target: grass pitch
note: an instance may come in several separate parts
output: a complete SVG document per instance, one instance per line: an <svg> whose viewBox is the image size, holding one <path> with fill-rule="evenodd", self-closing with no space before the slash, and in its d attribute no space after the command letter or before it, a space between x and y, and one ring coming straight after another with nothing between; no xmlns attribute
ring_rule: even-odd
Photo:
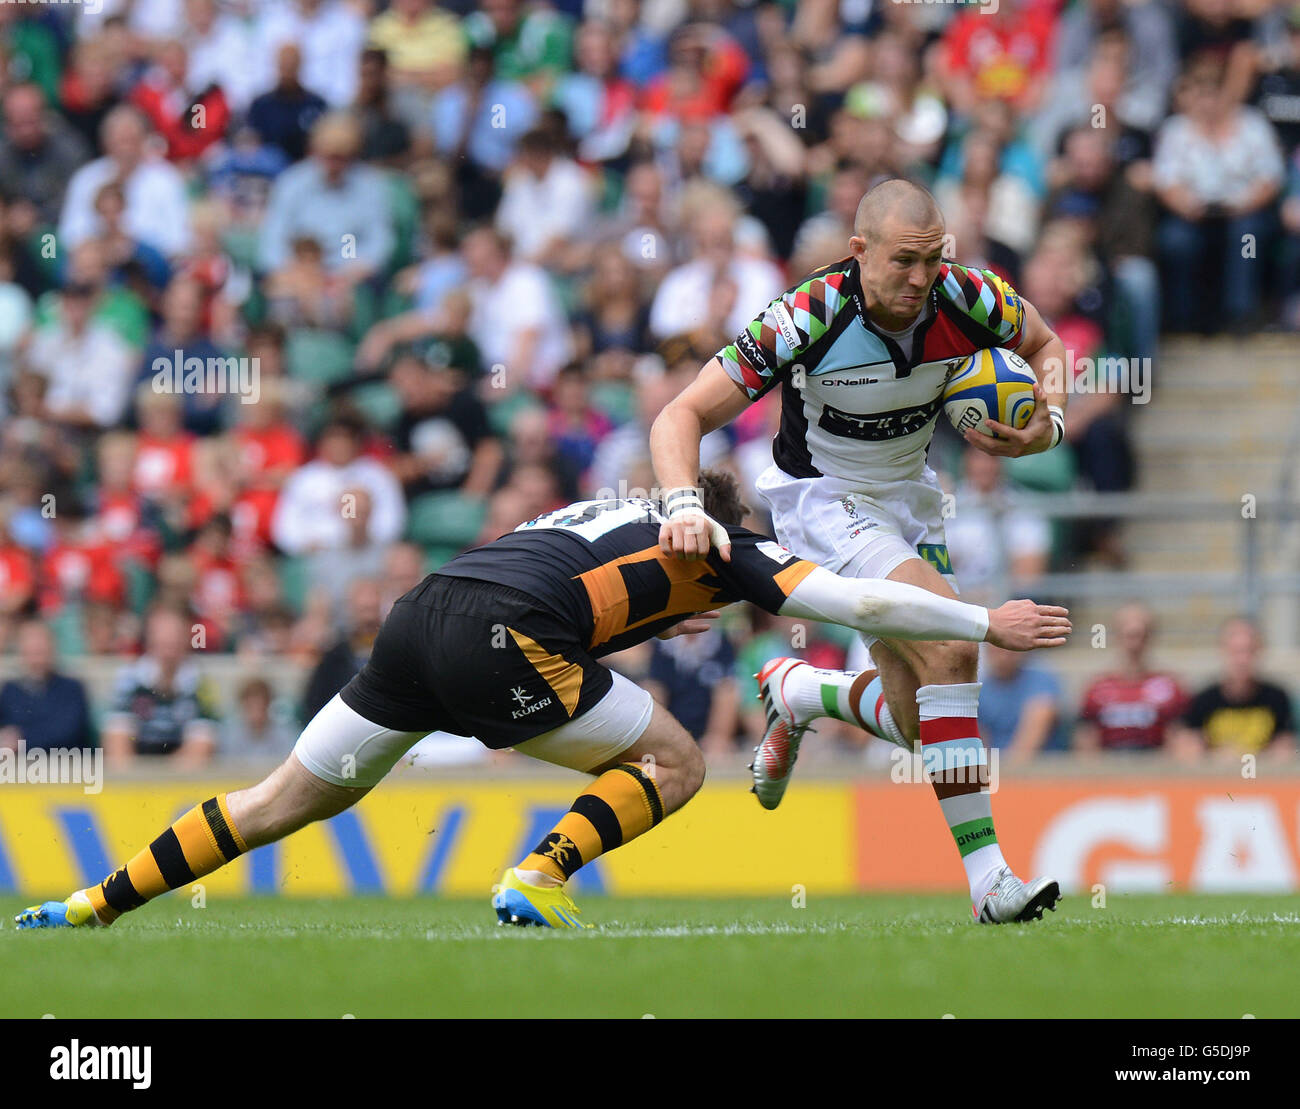
<svg viewBox="0 0 1300 1109"><path fill-rule="evenodd" d="M1290 897L1195 896L1111 897L1105 909L1094 909L1086 897L1069 898L1040 924L976 927L960 897L873 896L809 899L807 908L793 908L787 899L581 899L586 918L599 927L584 933L498 927L486 900L213 900L202 910L171 894L103 931L16 932L9 923L23 902L0 898L6 926L0 934L0 1016L7 1017L370 1017L941 1017L1290 1017L1300 1015L1300 900Z"/></svg>

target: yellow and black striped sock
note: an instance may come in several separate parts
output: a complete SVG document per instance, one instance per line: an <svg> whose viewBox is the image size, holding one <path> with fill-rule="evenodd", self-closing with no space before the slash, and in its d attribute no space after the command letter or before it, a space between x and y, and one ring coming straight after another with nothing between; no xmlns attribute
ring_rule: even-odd
<svg viewBox="0 0 1300 1109"><path fill-rule="evenodd" d="M107 925L123 913L134 909L165 892L191 883L233 860L246 850L246 845L233 825L224 792L189 810L147 847L98 885L85 891L100 921Z"/></svg>
<svg viewBox="0 0 1300 1109"><path fill-rule="evenodd" d="M540 871L561 882L566 881L575 871L598 856L634 839L662 821L664 814L662 798L654 780L638 763L624 763L604 773L578 797L569 811L519 865L519 869Z"/></svg>

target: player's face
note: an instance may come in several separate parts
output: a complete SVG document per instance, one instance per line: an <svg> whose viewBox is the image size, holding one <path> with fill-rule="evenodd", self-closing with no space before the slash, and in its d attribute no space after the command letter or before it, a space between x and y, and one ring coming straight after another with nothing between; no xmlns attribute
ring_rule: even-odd
<svg viewBox="0 0 1300 1109"><path fill-rule="evenodd" d="M855 235L850 241L850 247L859 264L863 291L867 309L873 320L887 329L896 330L911 324L923 309L930 288L937 276L943 255L944 225L940 223L923 225L903 224L890 220L878 229L877 234L865 239Z"/></svg>

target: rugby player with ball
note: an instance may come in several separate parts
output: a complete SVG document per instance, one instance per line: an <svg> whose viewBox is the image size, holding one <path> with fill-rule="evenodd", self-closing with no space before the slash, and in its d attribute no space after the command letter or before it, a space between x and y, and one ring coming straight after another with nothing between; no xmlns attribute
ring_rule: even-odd
<svg viewBox="0 0 1300 1109"><path fill-rule="evenodd" d="M859 203L847 257L810 274L770 303L657 418L651 430L651 454L670 517L660 536L664 550L684 559L700 559L726 540L695 496L701 436L736 419L746 406L780 385L783 408L770 465L756 485L771 510L777 537L788 549L843 576L906 583L950 599L958 596L945 542L940 486L925 458L936 420L947 399L961 419L972 408L1007 414L1001 395L1014 399L1010 422L972 419L958 425L968 443L991 454L1012 457L1053 449L1065 437L1064 395L1043 389L1047 368L1065 361L1065 347L1035 309L997 275L944 261L945 219L930 193L915 184L895 178L872 188ZM805 729L824 714L854 723L899 746L922 749L939 804L962 858L976 921L992 923L1037 919L1060 898L1059 885L1050 876L1023 883L1007 865L997 841L987 781L967 769L986 758L978 730L977 646L957 641L919 642L866 634L875 669L859 673L816 669L796 658L772 658L757 675L769 723L753 765L755 791L764 807L775 808L785 791ZM1011 356L1024 363L1038 380L1017 385ZM950 379L967 374L970 393L945 395Z"/></svg>

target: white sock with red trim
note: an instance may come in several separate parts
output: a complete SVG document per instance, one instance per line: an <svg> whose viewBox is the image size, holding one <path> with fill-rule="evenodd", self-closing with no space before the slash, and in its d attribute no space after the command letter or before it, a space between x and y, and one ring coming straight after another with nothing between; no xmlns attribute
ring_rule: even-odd
<svg viewBox="0 0 1300 1109"><path fill-rule="evenodd" d="M939 798L940 807L960 852L973 903L986 893L997 873L1006 863L998 844L992 818L990 793L987 784L987 754L978 730L978 701L981 682L921 686L917 691L922 759L926 775L940 784L979 784L978 788Z"/></svg>

